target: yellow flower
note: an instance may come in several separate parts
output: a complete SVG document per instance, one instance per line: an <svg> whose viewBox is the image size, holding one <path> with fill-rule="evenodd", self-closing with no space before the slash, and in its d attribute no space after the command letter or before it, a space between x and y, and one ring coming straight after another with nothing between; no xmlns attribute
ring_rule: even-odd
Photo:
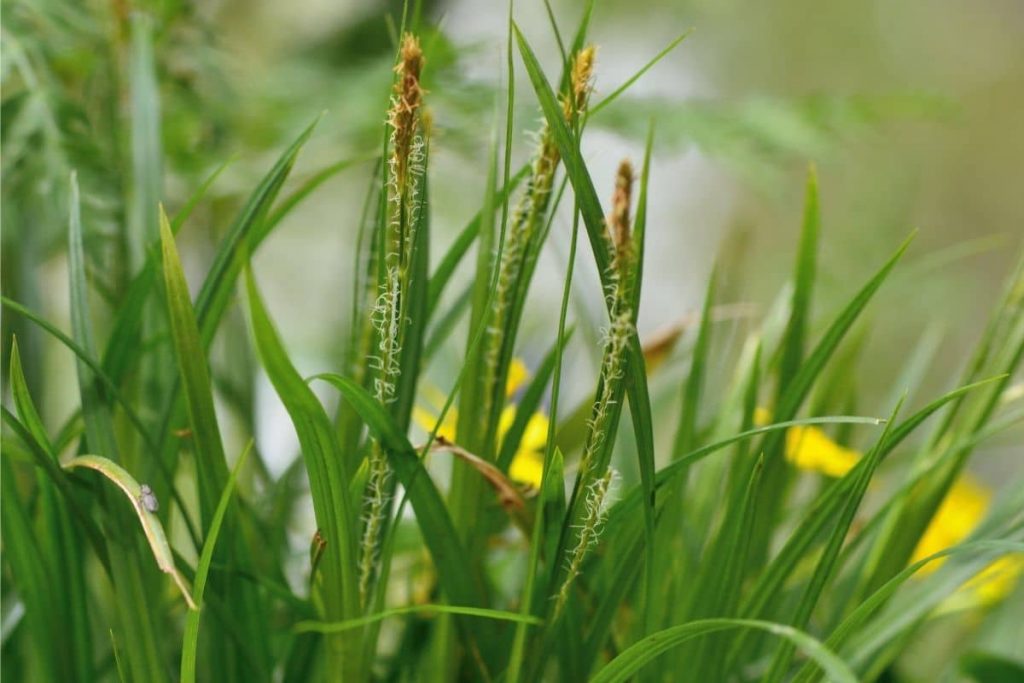
<svg viewBox="0 0 1024 683"><path fill-rule="evenodd" d="M841 446L828 437L822 429L811 426L798 426L787 429L785 454L788 461L803 470L818 472L830 477L841 477L853 468L860 457L859 453ZM762 407L755 410L755 422L759 425L769 424L771 417L770 412Z"/></svg>
<svg viewBox="0 0 1024 683"><path fill-rule="evenodd" d="M983 519L989 506L991 495L990 491L966 473L957 480L936 512L914 551L911 561L915 562L963 541ZM834 477L844 476L856 463L862 454L836 444L819 427L789 427L786 439L786 459L798 468ZM1024 555L1015 554L1005 556L989 565L964 585L943 607L946 611L962 607L992 604L1007 596L1013 589L1017 579L1024 569ZM763 408L757 408L754 421L761 425L770 423L771 413ZM925 575L936 570L946 560L940 559L925 565L919 570L918 575Z"/></svg>
<svg viewBox="0 0 1024 683"><path fill-rule="evenodd" d="M941 504L917 546L911 561L915 562L959 543L967 537L985 516L991 500L991 492L968 474L963 474L955 483ZM987 605L994 604L1009 594L1015 586L1017 579L1024 569L1024 555L1017 553L1002 557L986 567L962 586L943 606L943 612L975 605ZM937 570L946 559L941 558L927 564L918 571L921 576Z"/></svg>
<svg viewBox="0 0 1024 683"><path fill-rule="evenodd" d="M530 416L510 466L508 474L512 480L536 488L540 487L543 470L543 452L546 446L549 427L548 417L542 413L537 412ZM529 377L529 371L521 360L513 359L509 369L506 393L509 398L516 393ZM437 435L454 442L458 416L456 409L452 408L447 413ZM413 411L413 418L420 427L429 432L434 428L438 416L427 410L417 407ZM516 413L515 406L510 405L505 407L499 417L498 430L499 441L506 434L513 424ZM439 409L444 403L445 397L433 387L425 386L423 390L429 402Z"/></svg>

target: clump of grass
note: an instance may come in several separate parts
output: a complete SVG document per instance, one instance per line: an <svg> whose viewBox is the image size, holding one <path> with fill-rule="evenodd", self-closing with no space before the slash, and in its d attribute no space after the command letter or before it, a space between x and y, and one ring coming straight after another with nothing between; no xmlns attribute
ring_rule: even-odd
<svg viewBox="0 0 1024 683"><path fill-rule="evenodd" d="M510 25L508 56L520 55L545 119L531 161L518 175L511 172L512 124L492 142L481 209L431 271L432 235L428 161L432 132L424 96L431 42L401 30L377 168L360 222L350 328L341 333L342 371L300 376L261 293L251 258L292 209L329 176L357 164L341 160L280 196L313 126L303 131L238 207L193 298L177 248L216 173L169 219L155 202L148 210L159 231L117 231L119 253L132 254L130 280L104 290L104 316L96 314L94 240L72 175L67 225L72 333L5 293L8 314L54 338L77 360L78 407L64 425L45 422L28 365L52 372L42 351L4 335L9 395L3 417L4 675L14 680L170 680L194 681L553 680L845 681L898 677L901 649L934 625L937 614L1020 617L1009 597L1024 563L1024 486L993 498L965 473L974 451L1024 419L1018 380L1024 353L1024 259L953 390L919 406L902 399L869 411L888 418L844 414L860 399L848 378L872 362L839 352L910 244L906 242L833 312L813 311L820 226L816 175L810 174L793 279L773 316L727 322L742 351L722 341L714 275L691 349L680 329L644 345L637 328L648 229L649 180L657 133L650 134L641 165L620 164L605 211L579 147L590 120L624 91L589 106L597 65L587 38L589 5L564 55L559 90L552 87L524 35ZM573 222L560 319L549 321L548 353L518 395L507 387L539 255L568 207ZM285 474L273 475L257 439L254 387L225 381L239 366L242 377L265 372L296 430L301 455ZM138 21L133 62L138 98L159 96L150 25ZM591 377L563 373L563 359L599 335L571 335L570 324L604 329ZM976 647L947 663L968 672L1020 669L1020 662ZM159 145L140 145L131 172L135 188L161 187ZM432 353L446 344L458 348L465 362L439 387L425 380ZM580 229L589 241L601 284L573 288ZM569 297L588 291L604 304L604 321L569 320ZM309 552L288 532L299 507L309 502L317 528ZM422 447L413 446L412 408L436 402L439 413ZM226 413L235 418L248 445L232 468L223 433ZM597 388L578 406L559 406L562 383L572 379ZM651 396L647 376L681 384L682 405ZM309 385L324 381L342 396L333 418ZM159 106L135 111L137 132L159 130ZM512 467L520 459L540 460L536 424L547 428L542 467ZM221 358L210 349L220 335L247 352ZM667 353L690 362L686 378L676 378ZM463 271L474 284L463 296L448 292ZM900 380L897 395L923 381L919 370ZM510 78L508 116L516 109ZM734 364L729 378L713 371Z"/></svg>

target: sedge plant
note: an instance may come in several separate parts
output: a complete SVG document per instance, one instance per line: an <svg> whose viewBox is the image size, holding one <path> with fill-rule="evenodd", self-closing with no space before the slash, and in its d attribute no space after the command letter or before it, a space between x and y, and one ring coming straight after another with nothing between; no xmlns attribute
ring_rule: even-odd
<svg viewBox="0 0 1024 683"><path fill-rule="evenodd" d="M1017 268L965 368L929 401L905 395L923 383L924 367L898 378L893 399L858 416L852 378L872 361L852 353L864 316L912 246L910 237L886 260L866 267L843 305L825 312L814 306L821 227L816 174L810 171L793 275L773 309L760 319L722 319L718 281L730 262L715 268L701 314L689 325L649 339L638 333L647 232L670 229L649 217L654 129L641 158L621 162L611 187L596 186L580 145L590 125L627 87L598 99L599 54L588 38L590 4L568 42L557 29L561 74L553 80L511 17L506 48L508 87L489 152L474 159L485 185L475 216L439 255L430 187L432 138L445 124L431 108L431 41L397 24L391 91L375 153L331 164L298 184L289 179L317 124L305 128L223 223L214 252L200 273L182 267L183 244L222 167L168 213L162 204L161 127L152 27L148 20L128 20L132 151L124 172L129 210L112 238L124 262L104 281L96 255L101 235L73 172L65 177L69 210L58 227L66 246L71 323L50 319L31 303L5 290L4 376L3 435L3 674L12 681L612 681L897 680L903 650L938 620L1021 613L1016 579L1024 564L1024 486L995 496L967 472L973 454L1021 422L1020 364L1024 358L1024 262ZM353 236L353 279L340 297L350 312L335 364L304 376L296 367L289 330L276 323L256 256L291 211L332 175L369 169L365 211L340 229ZM252 383L228 378L265 375L298 438L297 458L283 473L269 467ZM74 359L75 408L62 424L40 407L40 373L52 372L38 346L49 337ZM558 231L569 249L561 270L560 314L541 325L526 325L541 257ZM542 116L527 163L514 167L514 116L524 100ZM947 664L966 672L1023 672L1021 660L978 650ZM431 369L441 348L457 348L462 364L439 382ZM595 358L590 376L569 373L568 354ZM572 300L589 292L602 317L590 320ZM294 520L310 510L316 531L297 539ZM539 344L545 351L536 365L521 360L524 347ZM229 446L227 421L243 431L242 449ZM525 74L531 89L516 93L514 70ZM585 387L580 402L562 386L570 381Z"/></svg>

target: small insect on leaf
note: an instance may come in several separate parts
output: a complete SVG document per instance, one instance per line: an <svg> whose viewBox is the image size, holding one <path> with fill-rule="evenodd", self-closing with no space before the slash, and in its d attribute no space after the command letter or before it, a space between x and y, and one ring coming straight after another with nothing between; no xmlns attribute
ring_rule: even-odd
<svg viewBox="0 0 1024 683"><path fill-rule="evenodd" d="M139 500L143 507L149 512L154 513L159 510L159 503L152 489L146 484L141 484L140 489Z"/></svg>

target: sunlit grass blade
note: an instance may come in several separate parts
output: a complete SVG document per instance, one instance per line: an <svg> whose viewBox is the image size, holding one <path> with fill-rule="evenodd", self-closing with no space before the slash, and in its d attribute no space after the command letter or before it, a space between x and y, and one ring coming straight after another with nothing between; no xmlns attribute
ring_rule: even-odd
<svg viewBox="0 0 1024 683"><path fill-rule="evenodd" d="M107 458L94 455L82 455L71 459L64 467L68 469L80 468L88 468L99 472L117 486L129 499L149 544L150 548L160 570L170 575L190 608L195 609L190 590L186 584L184 578L177 569L172 552L159 518L155 513L159 508L151 492L144 496L142 486L126 470Z"/></svg>
<svg viewBox="0 0 1024 683"><path fill-rule="evenodd" d="M973 553L989 550L1001 551L1009 553L1024 552L1024 543L1011 541L979 540L964 543L933 554L910 565L891 579L867 599L859 604L832 633L825 642L825 646L837 652L841 651L849 638L854 634L887 602L889 598L915 574L929 563L953 555ZM808 683L814 679L818 669L813 662L807 662L793 679L793 683Z"/></svg>
<svg viewBox="0 0 1024 683"><path fill-rule="evenodd" d="M736 629L759 630L783 638L801 650L821 666L833 682L840 683L856 683L857 678L846 664L820 642L804 632L788 626L771 622L745 619L709 619L691 622L663 630L635 643L602 668L595 677L591 679L591 683L617 683L628 680L643 667L668 650L694 638L721 631Z"/></svg>

